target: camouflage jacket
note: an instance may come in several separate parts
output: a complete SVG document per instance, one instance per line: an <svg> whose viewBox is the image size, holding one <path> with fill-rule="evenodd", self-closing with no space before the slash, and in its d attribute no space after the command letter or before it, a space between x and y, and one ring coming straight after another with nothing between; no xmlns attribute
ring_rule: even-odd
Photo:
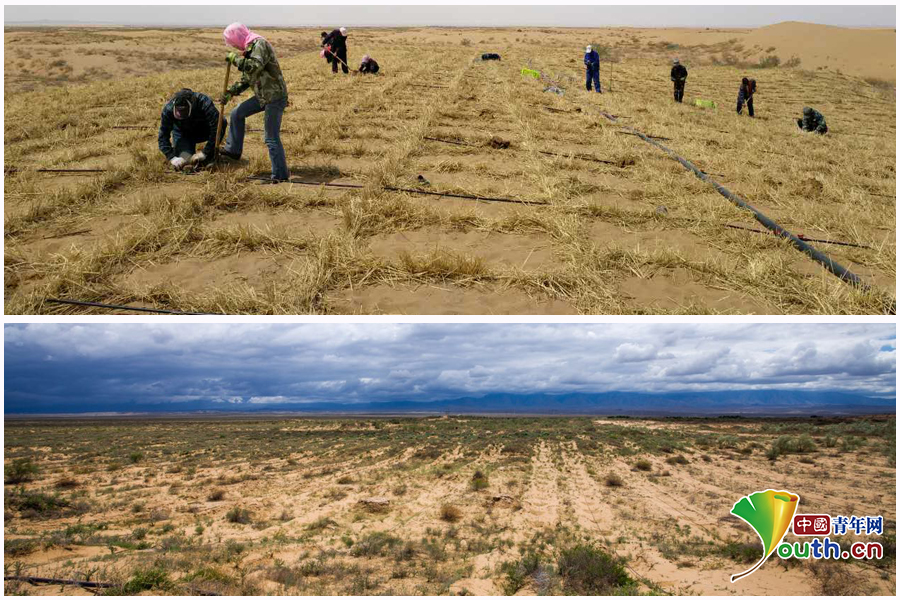
<svg viewBox="0 0 900 600"><path fill-rule="evenodd" d="M249 47L236 61L235 65L242 73L242 79L230 87L228 92L233 96L237 96L245 90L252 87L254 93L263 107L270 102L288 97L286 85L278 62L272 47L266 40L260 38L251 43Z"/></svg>
<svg viewBox="0 0 900 600"><path fill-rule="evenodd" d="M825 118L821 113L813 109L811 114L808 118L805 114L800 121L800 128L808 132L814 132L820 134L825 134L828 130Z"/></svg>

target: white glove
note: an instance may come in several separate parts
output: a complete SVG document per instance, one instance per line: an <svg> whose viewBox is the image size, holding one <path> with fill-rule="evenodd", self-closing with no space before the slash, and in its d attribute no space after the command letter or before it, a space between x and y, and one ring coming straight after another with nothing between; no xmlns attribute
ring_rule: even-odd
<svg viewBox="0 0 900 600"><path fill-rule="evenodd" d="M170 159L170 164L177 170L181 170L185 166L186 162L184 158L178 156Z"/></svg>
<svg viewBox="0 0 900 600"><path fill-rule="evenodd" d="M192 164L202 163L205 159L206 161L206 156L204 152L201 151L194 154L190 159Z"/></svg>

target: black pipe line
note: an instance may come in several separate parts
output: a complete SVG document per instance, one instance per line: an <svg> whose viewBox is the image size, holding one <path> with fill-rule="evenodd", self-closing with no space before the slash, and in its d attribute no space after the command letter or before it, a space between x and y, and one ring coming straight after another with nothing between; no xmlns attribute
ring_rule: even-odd
<svg viewBox="0 0 900 600"><path fill-rule="evenodd" d="M33 584L49 584L72 585L88 588L112 588L117 586L111 583L60 579L49 578L29 576L5 576L3 581L21 581Z"/></svg>
<svg viewBox="0 0 900 600"><path fill-rule="evenodd" d="M214 313L198 313L175 311L163 309L155 309L139 307L135 307L120 305L114 305L95 302L79 301L75 300L51 298L46 298L46 302L69 305L95 307L119 310L125 310L150 313L194 316L199 315L212 314Z"/></svg>
<svg viewBox="0 0 900 600"><path fill-rule="evenodd" d="M721 195L739 207L751 212L757 221L775 234L788 240L797 248L821 264L840 279L853 285L864 291L874 291L871 287L848 269L835 261L825 254L814 248L792 233L779 225L739 196L735 194L714 180L690 162L659 142L631 127L623 126L636 136L664 151L703 181L712 184ZM601 110L603 116L615 123L617 120ZM891 312L896 310L894 305Z"/></svg>
<svg viewBox="0 0 900 600"><path fill-rule="evenodd" d="M122 587L112 583L50 578L30 576L5 576L3 581L20 581L36 585L44 584L67 585L73 585L85 588L94 589L108 589ZM206 590L195 589L191 588L192 595L211 596L217 596L221 595L220 593Z"/></svg>
<svg viewBox="0 0 900 600"><path fill-rule="evenodd" d="M450 192L436 192L410 188L405 188L389 186L382 186L383 190L423 195L447 197L483 201L520 204L527 205L547 205L550 203L499 197L488 197L473 195L449 193ZM353 184L340 184L321 182L310 182L291 178L288 182L300 185L305 185L317 187L321 186L328 187L351 189L363 189L365 186ZM246 179L257 181L267 181L271 178L260 176L251 176Z"/></svg>
<svg viewBox="0 0 900 600"><path fill-rule="evenodd" d="M847 242L830 240L824 239L810 238L802 234L797 234L797 237L802 240L810 242L853 247L868 249L872 249L871 246ZM759 234L774 235L773 231L765 230L766 231L730 224L726 224L725 227L742 230Z"/></svg>

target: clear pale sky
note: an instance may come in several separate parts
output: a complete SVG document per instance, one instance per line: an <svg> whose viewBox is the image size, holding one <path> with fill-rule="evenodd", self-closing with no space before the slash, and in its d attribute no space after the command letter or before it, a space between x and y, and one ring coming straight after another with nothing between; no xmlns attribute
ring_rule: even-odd
<svg viewBox="0 0 900 600"><path fill-rule="evenodd" d="M170 26L218 26L228 22L241 21L257 27L271 25L294 26L328 26L333 25L362 26L554 26L593 27L616 26L655 27L757 27L785 21L801 21L831 25L896 28L896 6L712 6L615 6L611 5L573 6L429 6L415 5L393 6L250 6L240 5L126 6L4 6L4 20L6 24L21 22L53 24L69 22L137 26L159 25Z"/></svg>

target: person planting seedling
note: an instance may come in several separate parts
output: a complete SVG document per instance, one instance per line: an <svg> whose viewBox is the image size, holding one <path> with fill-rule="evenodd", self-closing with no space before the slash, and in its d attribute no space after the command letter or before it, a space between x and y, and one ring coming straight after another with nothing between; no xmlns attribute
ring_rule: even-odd
<svg viewBox="0 0 900 600"><path fill-rule="evenodd" d="M347 63L347 29L343 27L334 30L324 38L323 43L326 55L332 56L332 69L333 73L337 73L339 62L344 74L349 74L349 67Z"/></svg>
<svg viewBox="0 0 900 600"><path fill-rule="evenodd" d="M741 114L745 101L748 109L748 113L751 118L754 117L753 96L756 91L756 83L755 79L749 79L744 77L740 88L737 103L737 114Z"/></svg>
<svg viewBox="0 0 900 600"><path fill-rule="evenodd" d="M364 55L361 62L359 69L359 73L366 74L377 74L379 70L379 66L377 62L368 55Z"/></svg>
<svg viewBox="0 0 900 600"><path fill-rule="evenodd" d="M285 82L273 48L269 42L240 23L233 23L226 28L223 33L226 44L242 53L229 52L225 60L242 72L242 79L227 90L222 100L224 104L247 89L252 88L254 96L242 103L231 112L226 145L220 154L236 160L241 158L245 132L245 122L248 117L261 112L265 113L264 121L265 139L272 167L271 179L265 183L279 183L289 180L290 176L280 135L280 131L283 114L288 102L288 94Z"/></svg>
<svg viewBox="0 0 900 600"><path fill-rule="evenodd" d="M828 130L825 118L820 112L810 107L804 107L803 112L803 118L797 120L797 124L800 129L805 132L813 132L820 135L826 134Z"/></svg>
<svg viewBox="0 0 900 600"><path fill-rule="evenodd" d="M677 58L673 60L673 66L670 75L671 79L674 83L674 95L675 101L680 103L683 101L685 85L688 74L687 68L680 64L680 60Z"/></svg>
<svg viewBox="0 0 900 600"><path fill-rule="evenodd" d="M163 153L174 169L181 170L187 166L204 166L213 159L216 142L217 126L220 114L212 99L204 94L185 88L176 93L163 107L158 135L159 150ZM202 151L196 152L197 145L206 142Z"/></svg>

